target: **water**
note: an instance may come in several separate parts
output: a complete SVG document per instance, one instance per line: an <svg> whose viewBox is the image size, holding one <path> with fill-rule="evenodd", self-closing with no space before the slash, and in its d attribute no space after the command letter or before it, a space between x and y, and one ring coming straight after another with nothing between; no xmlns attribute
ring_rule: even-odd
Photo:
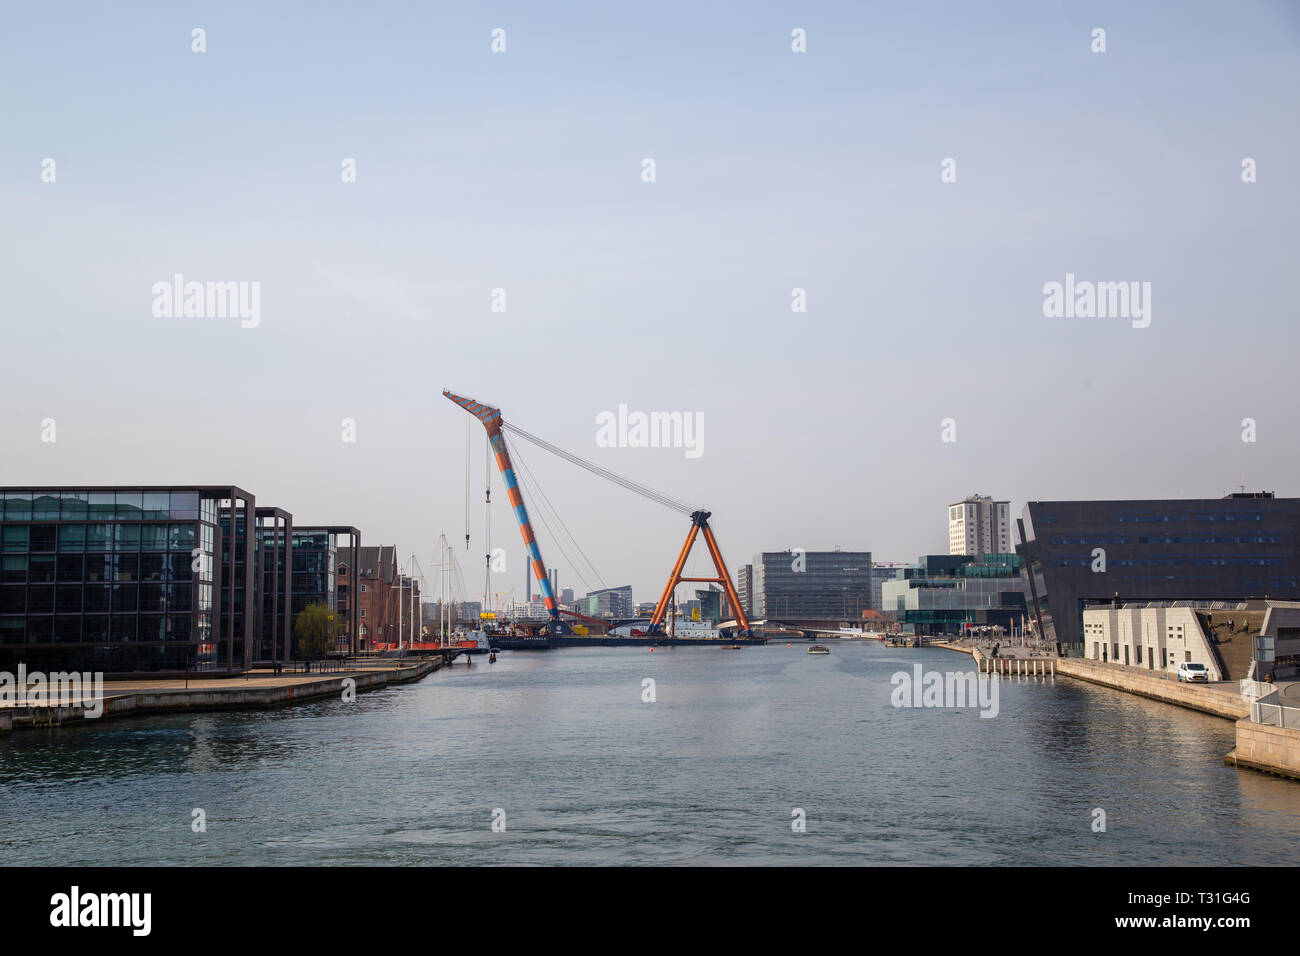
<svg viewBox="0 0 1300 956"><path fill-rule="evenodd" d="M997 718L980 719L976 710L894 709L889 676L921 662L927 670L971 670L970 658L937 649L890 649L873 642L830 642L831 656L809 656L803 644L751 648L589 649L507 654L434 674L417 684L270 712L161 716L12 734L0 740L0 858L11 864L870 864L1290 864L1300 831L1300 785L1222 764L1233 743L1233 723L1066 679L1003 681ZM642 703L642 680L656 680L657 703ZM807 832L792 832L792 809L806 811ZM1092 832L1093 808L1107 812L1106 833ZM494 807L505 811L505 832L491 831ZM190 828L195 808L206 813L206 833Z"/></svg>

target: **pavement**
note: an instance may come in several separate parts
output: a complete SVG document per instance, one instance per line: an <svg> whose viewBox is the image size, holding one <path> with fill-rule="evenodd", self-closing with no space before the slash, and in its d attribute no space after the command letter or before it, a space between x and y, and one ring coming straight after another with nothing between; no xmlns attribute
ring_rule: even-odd
<svg viewBox="0 0 1300 956"><path fill-rule="evenodd" d="M1279 691L1279 697L1289 706L1300 707L1300 681L1279 681L1276 685Z"/></svg>
<svg viewBox="0 0 1300 956"><path fill-rule="evenodd" d="M1004 643L999 647L998 658L1030 658L1041 659L1047 657L1056 657L1054 650L1043 647L1027 647L1015 645L1008 645ZM990 656L993 646L992 642L961 640L954 640L945 642L955 647L960 647L964 649L977 648L984 656Z"/></svg>
<svg viewBox="0 0 1300 956"><path fill-rule="evenodd" d="M104 680L104 695L139 692L160 692L218 688L229 689L243 685L263 687L297 687L323 680L336 679L353 675L398 670L402 665L395 661L353 665L335 670L321 671L314 670L308 673L282 671L278 676L270 669L251 671L247 674L236 677L191 677L187 680L183 677L158 679ZM413 666L417 661L404 662L405 666Z"/></svg>

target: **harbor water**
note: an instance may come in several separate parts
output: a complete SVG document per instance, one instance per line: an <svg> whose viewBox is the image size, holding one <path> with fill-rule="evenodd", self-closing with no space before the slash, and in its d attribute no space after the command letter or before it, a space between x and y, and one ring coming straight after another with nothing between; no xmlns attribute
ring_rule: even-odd
<svg viewBox="0 0 1300 956"><path fill-rule="evenodd" d="M495 664L463 661L412 685L270 711L142 717L15 733L0 739L0 859L25 865L636 864L1193 864L1289 864L1300 832L1300 784L1223 765L1235 739L1232 722L1063 678L1007 678L998 683L997 716L981 718L978 707L895 707L893 677L898 673L974 671L970 657L938 649L886 648L873 641L829 641L830 655L808 655L806 643L744 648L594 648L502 653Z"/></svg>

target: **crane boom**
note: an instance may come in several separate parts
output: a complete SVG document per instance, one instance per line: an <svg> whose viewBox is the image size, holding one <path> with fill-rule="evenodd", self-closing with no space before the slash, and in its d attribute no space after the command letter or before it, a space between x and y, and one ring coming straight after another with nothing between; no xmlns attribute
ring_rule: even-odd
<svg viewBox="0 0 1300 956"><path fill-rule="evenodd" d="M675 587L682 582L704 582L720 584L733 610L740 636L751 637L751 629L708 521L712 514L702 509L693 509L681 502L587 462L504 422L499 409L443 390L443 395L468 411L480 420L486 429L523 538L529 553L534 575L539 585L555 633L561 633L560 612L531 525L515 475L503 434L505 428L552 452L624 487L676 510L682 510L691 515L692 527L654 612L646 633L652 635L662 633L663 620L671 612ZM685 577L682 573L697 536L702 536L716 572L717 577ZM595 620L573 612L564 612L591 621Z"/></svg>
<svg viewBox="0 0 1300 956"><path fill-rule="evenodd" d="M480 420L485 428L525 545L528 551L532 570L541 592L546 609L553 621L559 621L559 608L531 524L502 432L502 420L500 410L461 396L456 395L444 389L442 394Z"/></svg>

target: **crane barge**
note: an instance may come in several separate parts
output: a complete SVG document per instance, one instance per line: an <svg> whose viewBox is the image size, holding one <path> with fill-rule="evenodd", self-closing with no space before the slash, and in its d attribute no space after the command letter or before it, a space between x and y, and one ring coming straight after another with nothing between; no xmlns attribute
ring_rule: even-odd
<svg viewBox="0 0 1300 956"><path fill-rule="evenodd" d="M664 635L664 620L671 611L675 588L682 582L716 583L721 585L735 616L737 637L752 638L751 629L709 523L711 512L699 509L579 458L505 422L498 408L443 390L443 395L478 419L484 426L530 561L548 615L547 632L553 635L569 634L571 630L560 614L602 625L606 623L559 607L534 533L505 438L508 431L623 487L690 516L690 530L644 634L649 638ZM715 577L687 577L682 574L696 540L702 536L716 572Z"/></svg>

